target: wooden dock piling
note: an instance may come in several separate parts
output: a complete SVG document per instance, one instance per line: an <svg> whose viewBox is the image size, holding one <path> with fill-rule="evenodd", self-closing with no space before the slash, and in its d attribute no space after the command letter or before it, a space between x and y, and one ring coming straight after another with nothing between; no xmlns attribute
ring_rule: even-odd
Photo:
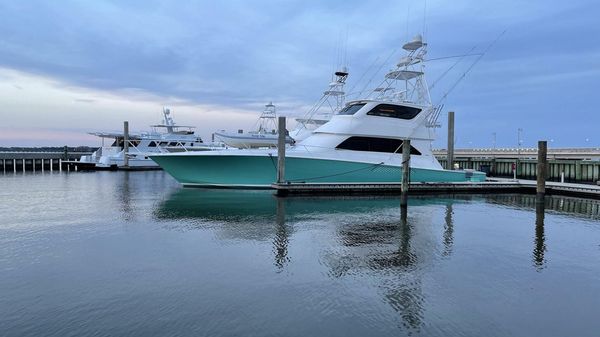
<svg viewBox="0 0 600 337"><path fill-rule="evenodd" d="M447 145L448 149L447 154L447 169L449 170L453 170L454 168L454 140L455 138L454 133L454 129L455 121L454 123L455 115L454 111L449 111L448 114L448 136Z"/></svg>
<svg viewBox="0 0 600 337"><path fill-rule="evenodd" d="M129 163L129 156L128 158L129 150L129 128L128 121L124 121L124 167L128 169Z"/></svg>
<svg viewBox="0 0 600 337"><path fill-rule="evenodd" d="M278 153L277 168L277 183L280 184L284 183L285 179L285 156L286 134L286 118L279 116L278 119L278 140L277 149Z"/></svg>
<svg viewBox="0 0 600 337"><path fill-rule="evenodd" d="M546 186L547 168L547 141L539 141L538 144L537 172L537 183L536 194L538 198L538 202L543 202L546 191L545 184Z"/></svg>
<svg viewBox="0 0 600 337"><path fill-rule="evenodd" d="M405 139L402 144L402 179L401 184L402 182L401 189L401 207L407 207L408 199L408 195L410 179L410 153L411 147L409 139Z"/></svg>

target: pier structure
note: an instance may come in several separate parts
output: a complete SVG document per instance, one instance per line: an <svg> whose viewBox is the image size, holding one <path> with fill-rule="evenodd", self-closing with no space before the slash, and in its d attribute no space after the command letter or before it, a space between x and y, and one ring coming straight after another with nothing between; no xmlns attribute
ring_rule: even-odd
<svg viewBox="0 0 600 337"><path fill-rule="evenodd" d="M469 194L524 194L537 195L537 182L533 180L515 180L504 178L494 178L484 182L458 182L438 183L410 182L409 195ZM402 195L402 182L397 183L303 183L273 184L272 188L276 189L276 194L280 196L297 195ZM547 182L545 189L545 195L557 195L600 199L600 186L568 183Z"/></svg>
<svg viewBox="0 0 600 337"><path fill-rule="evenodd" d="M326 195L385 194L400 194L401 207L406 208L409 193L417 195L422 194L449 194L472 193L480 194L491 193L513 193L532 194L536 195L537 202L543 204L545 195L561 195L600 199L600 185L546 182L548 174L547 147L547 141L539 141L538 146L535 175L538 180L524 180L500 178L489 178L483 182L409 182L410 140L405 139L402 146L402 162L403 174L400 182L380 183L290 183L280 179L272 185L278 196L297 195L313 195L322 194Z"/></svg>
<svg viewBox="0 0 600 337"><path fill-rule="evenodd" d="M63 161L67 160L72 161L76 161L83 155L89 155L91 152L69 151L53 151L49 152L45 151L2 151L0 154L0 159L2 166L2 174L24 172L45 172L62 171L63 169L67 169L67 165Z"/></svg>
<svg viewBox="0 0 600 337"><path fill-rule="evenodd" d="M537 148L504 148L494 149L483 148L481 149L455 149L453 163L463 169L471 169L486 172L489 177L513 177L512 166L517 165L518 179L537 179ZM547 154L546 177L548 181L596 184L600 181L600 148L547 148ZM444 168L448 168L447 153L446 148L432 151Z"/></svg>

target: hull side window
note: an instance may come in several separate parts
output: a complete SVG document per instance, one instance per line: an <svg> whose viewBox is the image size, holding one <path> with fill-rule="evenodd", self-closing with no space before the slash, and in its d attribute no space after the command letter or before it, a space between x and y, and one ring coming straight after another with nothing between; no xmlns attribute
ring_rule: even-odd
<svg viewBox="0 0 600 337"><path fill-rule="evenodd" d="M401 154L402 150L401 148L403 141L398 139L367 137L359 137L356 136L347 138L335 148L340 149L358 151L394 153ZM411 155L421 155L420 151L419 151L411 145Z"/></svg>

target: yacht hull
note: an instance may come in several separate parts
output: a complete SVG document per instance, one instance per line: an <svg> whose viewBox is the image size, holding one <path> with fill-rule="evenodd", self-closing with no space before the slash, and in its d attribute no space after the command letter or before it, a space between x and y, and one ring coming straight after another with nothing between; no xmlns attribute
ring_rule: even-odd
<svg viewBox="0 0 600 337"><path fill-rule="evenodd" d="M152 159L184 186L208 186L262 188L268 188L276 181L277 169L277 156L257 155L248 156L219 154L215 155L178 156L174 155L158 156L152 156ZM401 181L402 169L398 166L386 165L375 163L366 163L329 159L286 156L285 177L287 181L297 183L395 183ZM478 172L453 171L412 167L410 177L412 182L450 182L481 181L485 180L485 174Z"/></svg>

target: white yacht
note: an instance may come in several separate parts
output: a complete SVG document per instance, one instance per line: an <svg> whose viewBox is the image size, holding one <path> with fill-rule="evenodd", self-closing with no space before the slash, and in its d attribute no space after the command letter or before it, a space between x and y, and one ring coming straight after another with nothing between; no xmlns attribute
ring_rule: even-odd
<svg viewBox="0 0 600 337"><path fill-rule="evenodd" d="M266 105L264 110L259 118L257 128L255 131L243 132L245 131L239 129L237 133L228 132L223 130L214 133L215 138L228 146L236 148L249 148L272 147L277 145L278 136L277 129L278 129L276 108L271 101ZM292 143L294 140L287 135L286 143Z"/></svg>
<svg viewBox="0 0 600 337"><path fill-rule="evenodd" d="M154 161L149 158L149 154L171 152L203 151L217 149L214 144L205 144L199 136L195 135L193 126L176 125L172 117L170 109L163 108L163 122L156 125L151 125L152 130L148 132L136 133L128 133L128 166L134 169L160 168ZM124 134L117 132L95 132L90 134L102 138L102 146L90 155L82 156L79 161L69 162L81 169L117 169L125 166ZM108 139L111 145L104 146Z"/></svg>
<svg viewBox="0 0 600 337"><path fill-rule="evenodd" d="M400 60L395 68L386 74L380 85L363 99L351 101L329 121L312 132L310 136L286 149L285 181L297 183L389 183L401 181L402 171L401 145L406 138L411 140L410 180L417 182L442 182L481 181L485 179L485 173L473 171L444 170L432 153L431 146L440 109L432 104L424 72L427 46L418 35L414 40L402 46L408 55ZM268 188L276 179L277 150L273 149L257 149L253 150L223 150L207 152L158 154L149 156L184 186L212 186Z"/></svg>
<svg viewBox="0 0 600 337"><path fill-rule="evenodd" d="M301 117L295 119L296 123L295 127L290 131L285 143L289 144L303 140L312 134L315 129L328 122L335 113L343 108L345 95L344 88L345 82L348 76L347 67L343 67L334 73L335 77L320 99ZM236 133L227 132L223 130L214 133L214 137L228 146L238 148L247 148L276 147L278 138L277 129L277 115L275 106L270 102L265 108L258 121L258 126L256 131L245 132L239 129Z"/></svg>

